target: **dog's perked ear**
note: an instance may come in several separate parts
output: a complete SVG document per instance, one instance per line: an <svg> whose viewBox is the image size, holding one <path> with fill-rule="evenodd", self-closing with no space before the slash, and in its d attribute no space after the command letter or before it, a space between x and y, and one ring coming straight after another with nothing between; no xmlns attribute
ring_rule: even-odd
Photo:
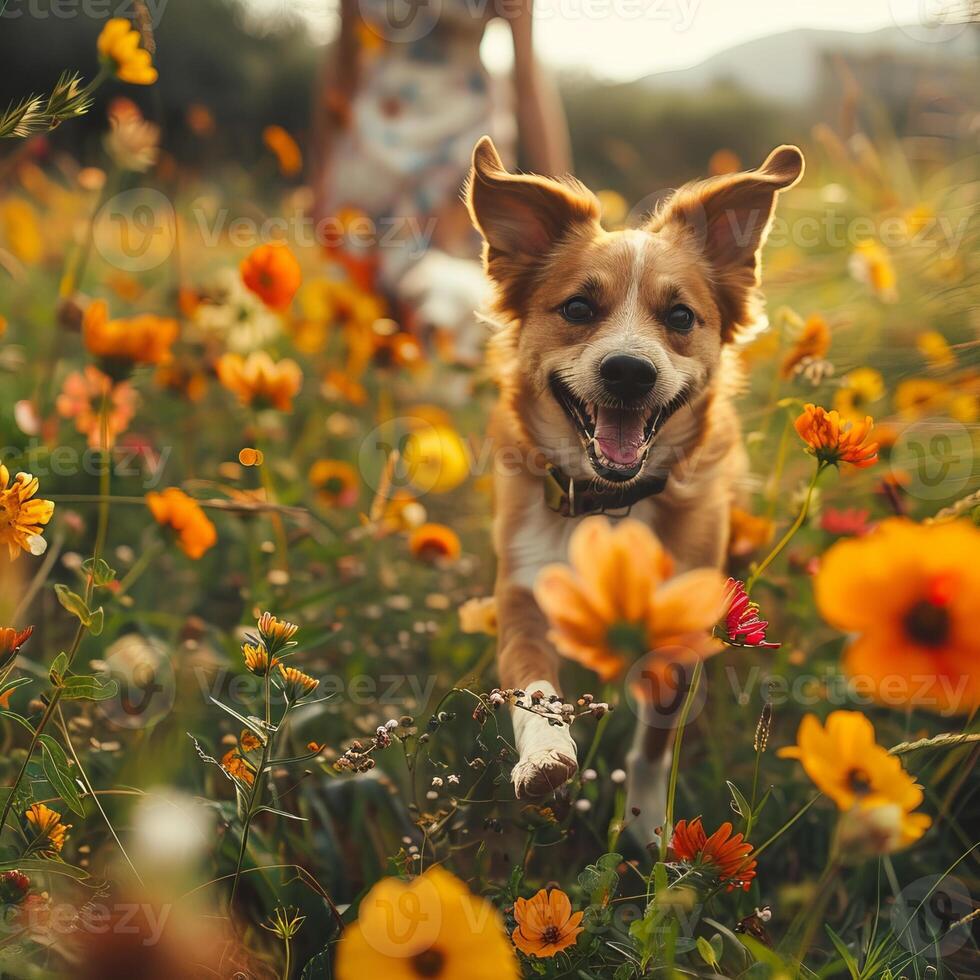
<svg viewBox="0 0 980 980"><path fill-rule="evenodd" d="M779 192L795 185L804 172L804 159L800 149L791 145L784 145L773 150L759 169L709 179L682 186L649 221L648 230L657 233L673 225L686 229L712 268L712 278L722 314L724 337L731 340L741 328L750 328L757 315L757 291L760 281L760 251L768 233Z"/></svg>
<svg viewBox="0 0 980 980"><path fill-rule="evenodd" d="M478 142L473 153L472 167L465 191L465 199L474 225L484 238L486 271L503 291L503 299L511 306L517 306L520 282L527 284L528 274L547 257L554 247L578 228L598 229L600 206L593 194L577 181L569 177L558 180L531 174L512 174L505 169L491 139L485 135Z"/></svg>

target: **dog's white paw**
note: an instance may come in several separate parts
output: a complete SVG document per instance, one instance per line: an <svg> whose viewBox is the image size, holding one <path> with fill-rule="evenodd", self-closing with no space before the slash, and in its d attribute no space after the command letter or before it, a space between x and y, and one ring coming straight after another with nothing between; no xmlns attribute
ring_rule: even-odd
<svg viewBox="0 0 980 980"><path fill-rule="evenodd" d="M558 789L575 775L577 768L577 762L574 756L558 748L536 749L526 757L519 760L512 773L512 778L518 798L533 798L546 796Z"/></svg>

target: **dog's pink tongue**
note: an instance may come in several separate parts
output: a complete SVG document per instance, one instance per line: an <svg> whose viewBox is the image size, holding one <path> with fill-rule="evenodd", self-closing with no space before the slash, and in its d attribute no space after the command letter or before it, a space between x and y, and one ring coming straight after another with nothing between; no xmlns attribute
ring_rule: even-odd
<svg viewBox="0 0 980 980"><path fill-rule="evenodd" d="M635 463L643 443L644 416L640 412L614 408L598 407L595 438L602 455L611 462L626 465Z"/></svg>

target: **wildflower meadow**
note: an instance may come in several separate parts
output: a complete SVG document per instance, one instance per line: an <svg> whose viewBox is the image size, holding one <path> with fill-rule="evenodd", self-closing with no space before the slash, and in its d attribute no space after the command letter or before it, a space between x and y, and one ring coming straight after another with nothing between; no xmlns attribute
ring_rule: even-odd
<svg viewBox="0 0 980 980"><path fill-rule="evenodd" d="M309 235L304 136L278 124L251 134L258 165L218 170L222 122L210 112L206 82L179 122L180 139L199 148L184 160L152 109L159 74L152 28L122 15L109 19L46 93L17 92L0 119L0 831L0 975L14 977L452 978L909 978L977 976L980 885L977 758L980 753L980 410L977 110L927 155L880 121L871 92L849 94L867 112L846 125L836 113L805 133L806 176L782 197L762 255L766 322L733 349L742 381L736 402L748 463L733 510L726 568L683 571L649 527L625 513L590 515L570 535L567 562L547 565L530 585L562 660L562 696L503 688L496 672L492 478L499 461L487 420L496 395L492 365L379 285L370 221L348 208ZM578 751L574 776L545 795L516 796L514 714L529 712L569 731ZM632 809L626 760L639 726L664 740L671 759L655 835ZM609 230L629 224L634 206L611 174L599 194ZM718 141L690 177L744 169L737 154ZM68 150L58 139L85 124L91 136Z"/></svg>

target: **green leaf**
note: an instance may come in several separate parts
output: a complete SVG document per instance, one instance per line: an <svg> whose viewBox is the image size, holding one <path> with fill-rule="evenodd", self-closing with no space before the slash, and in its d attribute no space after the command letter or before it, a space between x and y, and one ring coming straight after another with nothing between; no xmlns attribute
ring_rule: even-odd
<svg viewBox="0 0 980 980"><path fill-rule="evenodd" d="M89 878L89 873L83 869L74 866L60 860L47 860L32 858L24 858L0 862L0 871L17 870L35 873L50 873L63 875L79 880Z"/></svg>
<svg viewBox="0 0 980 980"><path fill-rule="evenodd" d="M68 807L79 816L85 817L84 807L71 773L71 769L67 756L59 743L49 735L41 734L38 740L42 748L42 764L45 777Z"/></svg>
<svg viewBox="0 0 980 980"><path fill-rule="evenodd" d="M19 714L8 709L0 709L0 717L8 718L23 726L33 737L34 734L34 728L26 718Z"/></svg>
<svg viewBox="0 0 980 980"><path fill-rule="evenodd" d="M731 806L734 812L745 819L748 819L753 809L746 798L732 781L726 779L726 783L732 796L732 801Z"/></svg>
<svg viewBox="0 0 980 980"><path fill-rule="evenodd" d="M69 659L67 653L63 651L58 654L52 663L49 669L49 680L56 686L60 687L64 676L68 669L69 665Z"/></svg>
<svg viewBox="0 0 980 980"><path fill-rule="evenodd" d="M709 966L714 967L717 963L717 958L712 943L704 937L697 937L696 944L698 952L704 962Z"/></svg>
<svg viewBox="0 0 980 980"><path fill-rule="evenodd" d="M858 964L854 956L847 947L843 940L837 935L830 925L825 923L825 929L848 971L853 980L858 980L860 973Z"/></svg>
<svg viewBox="0 0 980 980"><path fill-rule="evenodd" d="M88 626L91 614L84 599L72 591L65 584L57 583L54 587L57 596L62 606L79 620L83 625Z"/></svg>
<svg viewBox="0 0 980 980"><path fill-rule="evenodd" d="M32 678L22 676L0 685L0 700L3 700L4 696L15 689L23 685L31 682Z"/></svg>
<svg viewBox="0 0 980 980"><path fill-rule="evenodd" d="M82 570L89 576L91 576L93 583L96 587L105 587L112 583L116 577L115 571L101 558L96 559L88 558L82 565Z"/></svg>
<svg viewBox="0 0 980 980"><path fill-rule="evenodd" d="M91 613L88 624L88 630L94 636L98 636L102 633L104 625L104 611L101 606Z"/></svg>
<svg viewBox="0 0 980 980"><path fill-rule="evenodd" d="M264 744L268 738L268 733L260 719L253 716L245 717L230 707L224 704L212 696L208 699L217 706L235 718L253 732Z"/></svg>
<svg viewBox="0 0 980 980"><path fill-rule="evenodd" d="M263 805L256 808L255 812L268 812L280 817L286 818L302 822L306 822L308 818L294 814L266 805Z"/></svg>
<svg viewBox="0 0 980 980"><path fill-rule="evenodd" d="M66 699L102 701L115 697L118 692L118 683L114 680L106 680L93 675L74 675L64 679L62 695Z"/></svg>

